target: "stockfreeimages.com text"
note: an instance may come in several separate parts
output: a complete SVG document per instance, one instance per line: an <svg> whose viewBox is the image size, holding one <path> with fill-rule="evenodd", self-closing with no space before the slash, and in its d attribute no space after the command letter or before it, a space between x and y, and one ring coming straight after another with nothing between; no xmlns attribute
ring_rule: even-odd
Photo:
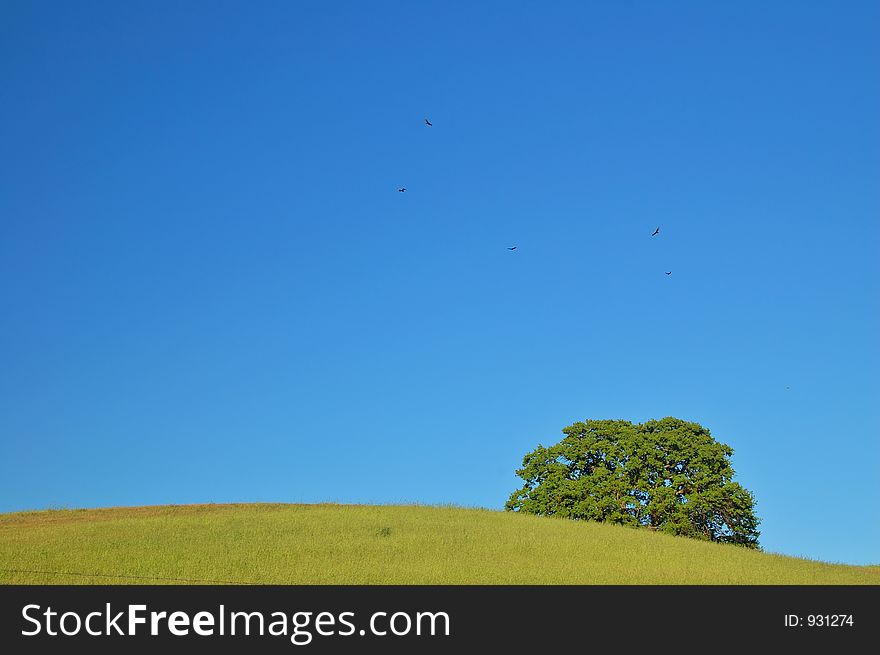
<svg viewBox="0 0 880 655"><path fill-rule="evenodd" d="M199 611L193 614L183 611L149 611L145 604L131 604L116 612L107 602L103 609L82 615L72 611L61 612L49 607L31 604L22 607L22 616L27 626L20 632L24 636L48 635L54 637L76 636L83 633L93 636L173 635L183 637L191 634L205 637L233 635L288 637L293 645L309 645L315 636L404 636L414 634L418 636L450 636L450 616L445 612L373 612L366 623L359 629L354 621L355 612L325 612L301 611L293 612L231 611L221 604L215 612Z"/></svg>

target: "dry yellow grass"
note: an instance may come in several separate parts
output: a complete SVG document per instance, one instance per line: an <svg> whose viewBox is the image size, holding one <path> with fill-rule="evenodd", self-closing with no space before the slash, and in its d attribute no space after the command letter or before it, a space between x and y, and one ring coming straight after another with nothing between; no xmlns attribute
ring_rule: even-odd
<svg viewBox="0 0 880 655"><path fill-rule="evenodd" d="M293 584L880 584L880 568L837 565L756 552L734 547L668 536L638 529L454 507L252 504L244 505L204 505L25 512L0 515L0 584L112 584L210 582Z"/></svg>

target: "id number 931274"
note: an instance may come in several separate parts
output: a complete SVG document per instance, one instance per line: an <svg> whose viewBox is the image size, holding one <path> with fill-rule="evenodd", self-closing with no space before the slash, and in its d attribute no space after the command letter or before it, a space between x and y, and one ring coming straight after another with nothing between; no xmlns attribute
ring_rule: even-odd
<svg viewBox="0 0 880 655"><path fill-rule="evenodd" d="M853 615L849 614L813 614L802 616L791 614L785 616L785 623L786 627L832 627L852 627L854 623Z"/></svg>

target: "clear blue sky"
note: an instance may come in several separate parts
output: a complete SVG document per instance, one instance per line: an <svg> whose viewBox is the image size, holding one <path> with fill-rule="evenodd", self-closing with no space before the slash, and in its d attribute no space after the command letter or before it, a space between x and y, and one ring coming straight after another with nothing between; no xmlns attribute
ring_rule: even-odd
<svg viewBox="0 0 880 655"><path fill-rule="evenodd" d="M559 440L563 426L588 417L642 420L670 415L700 422L733 448L737 479L756 494L766 550L850 563L880 562L880 408L880 190L880 7L874 2L615 3L4 2L0 10L0 509L239 501L452 503L500 508L519 482L513 473L527 450Z"/></svg>

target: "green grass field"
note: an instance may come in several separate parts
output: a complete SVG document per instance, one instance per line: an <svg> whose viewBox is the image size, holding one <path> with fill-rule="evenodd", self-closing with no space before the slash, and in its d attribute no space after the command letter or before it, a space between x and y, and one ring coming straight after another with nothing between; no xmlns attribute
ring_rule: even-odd
<svg viewBox="0 0 880 655"><path fill-rule="evenodd" d="M745 550L741 548L667 536L640 529L520 515L496 511L445 507L253 504L180 506L24 512L0 515L0 584L138 584L209 582L292 584L880 584L880 568L836 565Z"/></svg>

